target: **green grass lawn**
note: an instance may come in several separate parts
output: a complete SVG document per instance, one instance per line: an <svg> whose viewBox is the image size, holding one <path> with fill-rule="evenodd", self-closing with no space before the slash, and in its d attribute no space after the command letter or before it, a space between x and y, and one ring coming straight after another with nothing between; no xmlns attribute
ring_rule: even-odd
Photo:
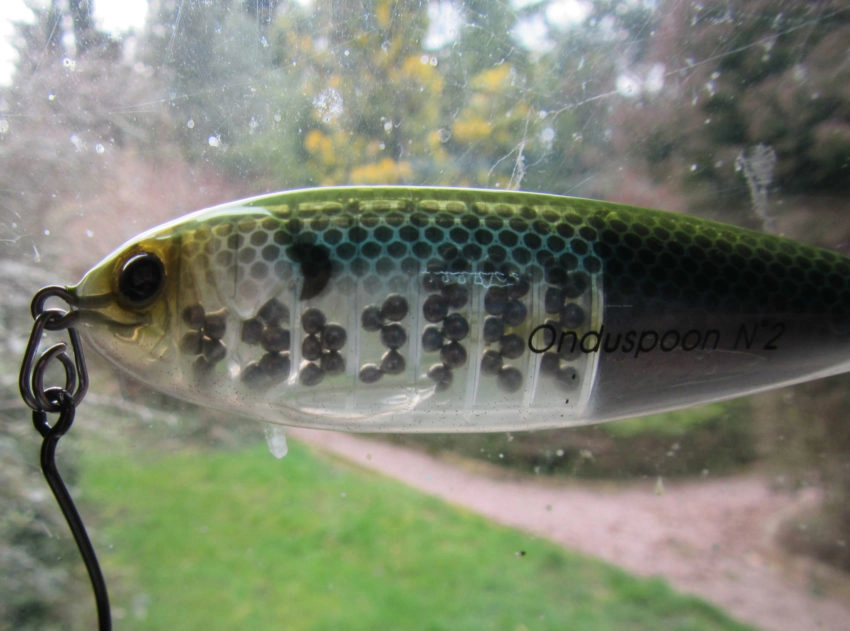
<svg viewBox="0 0 850 631"><path fill-rule="evenodd" d="M80 484L86 502L84 513L97 515L94 537L110 587L117 629L195 629L426 630L627 629L632 630L745 629L723 613L697 599L676 594L661 580L636 578L620 570L520 532L505 528L392 481L318 454L296 443L286 458L278 462L262 447L238 450L189 450L175 454L158 454L148 451L89 453L83 457Z"/></svg>

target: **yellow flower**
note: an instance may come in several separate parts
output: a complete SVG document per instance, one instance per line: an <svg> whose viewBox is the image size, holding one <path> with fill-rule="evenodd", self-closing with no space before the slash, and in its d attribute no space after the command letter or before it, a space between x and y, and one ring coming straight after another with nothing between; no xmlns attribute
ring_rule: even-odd
<svg viewBox="0 0 850 631"><path fill-rule="evenodd" d="M470 118L466 119L461 119L457 120L453 123L452 130L453 137L460 142L475 142L483 140L489 137L492 131L493 127L489 121L482 118Z"/></svg>
<svg viewBox="0 0 850 631"><path fill-rule="evenodd" d="M317 129L312 129L306 136L304 142L305 149L325 165L332 165L335 161L335 153L332 139L321 131Z"/></svg>
<svg viewBox="0 0 850 631"><path fill-rule="evenodd" d="M409 162L403 161L398 162L388 157L377 162L353 168L350 175L351 182L355 184L393 184L405 181L412 176L412 168Z"/></svg>

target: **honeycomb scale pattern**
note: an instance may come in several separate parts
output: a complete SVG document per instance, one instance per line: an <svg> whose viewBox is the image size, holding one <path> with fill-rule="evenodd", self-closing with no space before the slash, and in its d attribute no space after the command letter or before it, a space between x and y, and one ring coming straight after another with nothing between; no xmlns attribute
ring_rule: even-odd
<svg viewBox="0 0 850 631"><path fill-rule="evenodd" d="M530 280L560 287L586 283L590 274L603 273L606 302L639 299L648 310L662 305L681 304L710 310L743 311L754 308L831 310L841 316L850 300L850 261L835 253L816 249L788 240L687 216L586 200L529 194L423 188L422 199L406 199L414 189L376 189L357 195L359 189L332 189L317 201L299 201L298 194L261 200L255 213L249 204L242 216L229 214L186 224L185 238L195 265L208 270L209 278L231 277L247 300L271 279L285 283L299 266L308 273L326 269L331 277L351 277L376 286L426 270L489 275L519 273Z"/></svg>

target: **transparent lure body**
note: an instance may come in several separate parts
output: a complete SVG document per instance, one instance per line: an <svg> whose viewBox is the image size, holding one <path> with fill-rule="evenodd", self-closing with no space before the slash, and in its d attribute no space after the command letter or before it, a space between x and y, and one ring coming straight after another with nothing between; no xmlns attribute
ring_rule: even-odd
<svg viewBox="0 0 850 631"><path fill-rule="evenodd" d="M140 381L180 398L278 423L354 431L494 431L580 425L718 400L845 371L850 367L850 260L837 254L779 238L691 217L595 201L529 193L440 188L352 187L295 191L250 199L198 212L140 235L99 264L74 288L84 335L97 350Z"/></svg>

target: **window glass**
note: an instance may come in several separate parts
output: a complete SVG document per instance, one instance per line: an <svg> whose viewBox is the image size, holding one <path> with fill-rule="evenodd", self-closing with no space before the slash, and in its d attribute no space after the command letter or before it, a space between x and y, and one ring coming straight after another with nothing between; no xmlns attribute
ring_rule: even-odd
<svg viewBox="0 0 850 631"><path fill-rule="evenodd" d="M17 373L30 328L29 299L44 284L71 284L120 243L159 223L214 204L279 190L346 184L477 187L548 192L687 213L846 252L850 237L850 12L844 1L632 0L357 0L43 0L6 2L0 10L0 339L3 348L1 449L5 480L0 488L0 619L16 629L91 628L94 620L88 585L68 531L37 469L38 438L17 395ZM124 377L90 351L91 388L58 455L105 569L117 627L146 629L263 627L375 629L713 628L847 629L850 561L850 433L846 420L848 381L841 376L732 401L598 426L532 432L351 437L295 432L285 459L269 456L263 425L221 410L196 408Z"/></svg>

